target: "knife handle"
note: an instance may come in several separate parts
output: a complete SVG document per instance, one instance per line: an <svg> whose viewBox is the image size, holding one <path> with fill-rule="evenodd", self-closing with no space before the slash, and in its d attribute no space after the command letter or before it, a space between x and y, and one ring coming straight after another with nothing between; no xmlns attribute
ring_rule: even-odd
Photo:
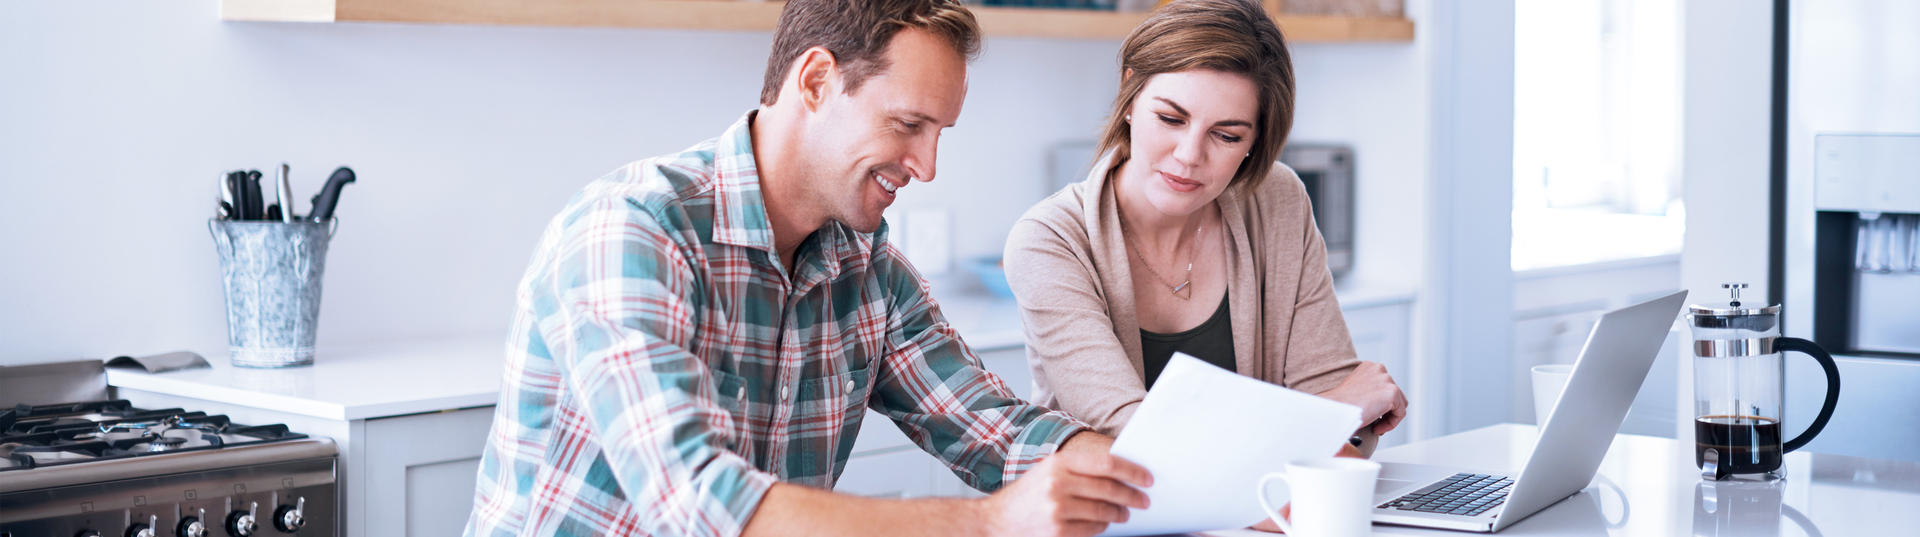
<svg viewBox="0 0 1920 537"><path fill-rule="evenodd" d="M356 174L349 168L344 166L335 170L323 186L321 191L312 198L312 210L309 216L309 220L315 222L324 222L331 219L341 192L345 185L356 182Z"/></svg>
<svg viewBox="0 0 1920 537"><path fill-rule="evenodd" d="M260 181L262 173L257 170L248 170L246 177L246 184L250 215L250 220L265 220L265 205L262 187Z"/></svg>

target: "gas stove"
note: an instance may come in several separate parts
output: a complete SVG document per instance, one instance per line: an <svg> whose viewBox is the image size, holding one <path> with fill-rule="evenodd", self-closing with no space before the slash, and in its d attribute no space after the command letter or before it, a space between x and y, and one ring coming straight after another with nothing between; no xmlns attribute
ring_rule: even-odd
<svg viewBox="0 0 1920 537"><path fill-rule="evenodd" d="M178 409L140 409L121 399L19 406L0 410L0 537L66 536L186 537L280 535L337 535L338 509L334 443L290 431L283 425L250 426L232 423L226 416Z"/></svg>

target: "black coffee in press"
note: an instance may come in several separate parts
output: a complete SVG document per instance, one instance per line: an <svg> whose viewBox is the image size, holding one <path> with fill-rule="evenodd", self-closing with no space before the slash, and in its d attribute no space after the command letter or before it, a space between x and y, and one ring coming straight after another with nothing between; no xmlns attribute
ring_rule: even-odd
<svg viewBox="0 0 1920 537"><path fill-rule="evenodd" d="M1703 465L1709 448L1718 452L1717 478L1732 474L1755 474L1776 470L1782 465L1782 442L1781 429L1777 419L1757 416L1735 415L1713 415L1696 418L1696 465Z"/></svg>

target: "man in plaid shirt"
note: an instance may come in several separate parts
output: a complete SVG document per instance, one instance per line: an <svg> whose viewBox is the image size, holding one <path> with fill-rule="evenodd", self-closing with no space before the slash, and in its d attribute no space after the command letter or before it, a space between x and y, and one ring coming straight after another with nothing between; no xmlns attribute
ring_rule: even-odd
<svg viewBox="0 0 1920 537"><path fill-rule="evenodd" d="M1146 506L1147 471L1106 453L1111 441L1063 414L1021 401L970 352L939 311L925 283L889 241L881 213L911 180L932 181L938 135L961 113L967 61L978 51L978 29L971 14L954 0L789 0L782 13L759 106L719 136L676 154L634 162L588 185L550 224L519 289L502 394L481 465L468 535L1090 535ZM884 415L970 485L993 494L979 499L883 500L832 493L868 407Z"/></svg>

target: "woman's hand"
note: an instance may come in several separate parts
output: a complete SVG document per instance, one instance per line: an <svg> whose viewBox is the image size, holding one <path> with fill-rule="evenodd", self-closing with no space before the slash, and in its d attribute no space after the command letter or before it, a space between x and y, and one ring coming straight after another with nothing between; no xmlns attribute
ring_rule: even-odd
<svg viewBox="0 0 1920 537"><path fill-rule="evenodd" d="M1285 533L1271 518L1265 518L1255 525L1251 527L1251 529L1264 532L1275 533ZM1290 519L1290 504L1280 508L1280 512L1281 516Z"/></svg>
<svg viewBox="0 0 1920 537"><path fill-rule="evenodd" d="M1325 398L1361 407L1363 422L1372 425L1374 434L1383 434L1394 429L1405 418L1407 401L1403 393L1381 363L1361 361L1340 385L1319 395Z"/></svg>

